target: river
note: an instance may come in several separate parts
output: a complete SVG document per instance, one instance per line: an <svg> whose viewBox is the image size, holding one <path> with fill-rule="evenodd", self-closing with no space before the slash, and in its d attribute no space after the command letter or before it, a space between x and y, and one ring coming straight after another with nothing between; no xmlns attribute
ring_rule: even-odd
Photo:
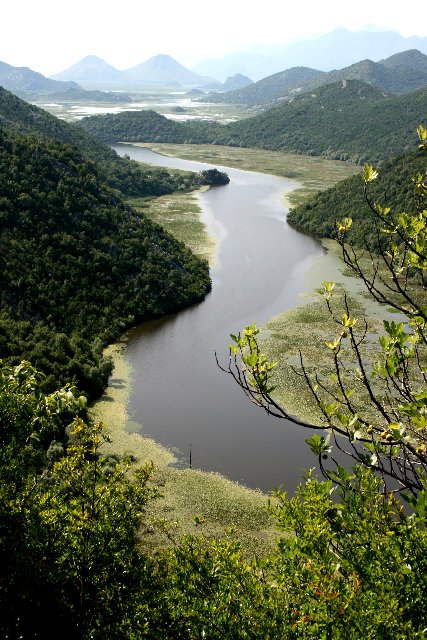
<svg viewBox="0 0 427 640"><path fill-rule="evenodd" d="M198 195L204 221L218 242L218 259L211 271L212 291L202 303L163 319L145 323L130 332L126 354L132 369L132 386L128 409L132 419L141 425L141 433L177 451L184 464L188 464L191 450L193 467L218 472L250 487L269 490L282 484L292 491L300 481L302 470L315 466L315 460L304 440L312 434L284 420L272 418L248 401L241 390L216 366L215 351L222 363L227 364L230 336L254 321L261 325L274 316L295 306L305 285L305 274L312 260L323 252L316 241L294 230L286 223L283 195L296 187L295 182L263 174L216 166L230 175L230 183ZM213 166L162 156L144 148L130 145L116 145L115 150L136 160L164 166L198 171Z"/></svg>

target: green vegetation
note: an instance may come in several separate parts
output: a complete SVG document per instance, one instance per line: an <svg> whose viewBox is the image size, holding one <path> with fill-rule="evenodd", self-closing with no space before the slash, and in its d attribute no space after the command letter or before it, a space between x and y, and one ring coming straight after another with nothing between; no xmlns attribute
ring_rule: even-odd
<svg viewBox="0 0 427 640"><path fill-rule="evenodd" d="M416 139L413 132L419 122L425 122L426 89L403 96L393 97L386 96L379 90L357 80L348 80L320 87L314 91L297 96L292 102L283 104L251 118L229 125L222 140L223 144L247 146L324 156L339 160L349 160L355 163L376 162L387 159L403 152L407 145L411 148Z"/></svg>
<svg viewBox="0 0 427 640"><path fill-rule="evenodd" d="M426 395L427 319L423 288L427 264L425 171L418 170L418 157L409 155L415 189L412 210L395 197L396 209L373 202L369 192L378 175L370 164L363 169L368 209L387 239L367 272L362 257L346 242L356 221L345 215L338 223L338 238L347 266L361 280L374 300L400 313L397 321L387 320L375 351L371 329L360 321L361 311L349 296L338 295L333 282L324 281L323 293L332 336L325 346L331 361L311 368L303 362L299 372L317 407L317 420L291 413L279 404L273 388L274 364L261 353L256 328L250 327L233 339L229 371L253 400L268 411L314 429L328 427L331 433L312 436L308 441L326 478L323 482L308 473L294 498L276 490L266 511L260 511L265 498L243 489L236 500L235 486L217 476L187 469L171 469L172 456L154 444L87 420L86 398L69 385L58 390L59 384L73 380L88 394L99 393L112 366L101 355L101 345L137 319L152 317L202 298L209 287L207 265L124 202L76 147L56 140L45 141L0 129L1 352L9 359L0 366L0 633L11 640L48 640L54 635L65 640L193 640L197 638L245 640L346 639L425 639L427 624L427 485ZM346 470L335 463L331 445L349 452L354 468ZM297 319L312 325L318 311L307 305ZM390 477L405 494L411 509L404 509L401 496L388 490ZM35 361L44 373L19 360L23 354ZM180 517L188 534L181 538L174 522ZM421 149L427 150L427 132L420 126ZM273 541L271 518L276 523L278 539ZM295 358L299 344L287 345ZM156 456L158 467L143 463Z"/></svg>
<svg viewBox="0 0 427 640"><path fill-rule="evenodd" d="M105 386L111 369L111 363L102 357L102 347L128 327L147 318L152 318L201 300L211 286L207 264L194 257L189 250L144 217L131 209L102 182L93 164L87 163L75 148L53 140L43 142L1 131L0 157L1 277L0 325L1 329L0 352L7 362L17 363L24 357L46 373L46 388L53 389L58 383L73 382L90 395L99 395Z"/></svg>
<svg viewBox="0 0 427 640"><path fill-rule="evenodd" d="M404 96L385 96L382 91L357 80L347 80L321 87L312 92L299 95L292 101L281 105L250 118L226 125L210 122L173 122L151 111L130 112L85 118L80 121L80 127L104 141L159 142L185 144L216 144L249 147L325 156L333 159L351 161L355 163L375 162L388 159L412 146L413 132L418 123L425 123L426 88Z"/></svg>

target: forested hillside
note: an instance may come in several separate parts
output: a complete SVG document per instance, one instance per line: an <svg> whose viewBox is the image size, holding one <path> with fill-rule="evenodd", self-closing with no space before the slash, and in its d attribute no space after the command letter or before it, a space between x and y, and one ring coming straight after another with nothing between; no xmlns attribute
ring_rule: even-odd
<svg viewBox="0 0 427 640"><path fill-rule="evenodd" d="M354 224L348 229L346 237L351 244L357 247L368 247L375 250L378 246L378 238L382 236L378 232L373 213L367 205L359 176L353 176L342 181L333 187L318 194L307 203L297 206L289 212L287 219L289 223L304 231L320 237L336 238L337 232L337 221L349 216L354 220ZM371 199L383 206L389 206L398 211L408 211L413 208L414 200L413 185L409 177L416 171L423 175L425 171L425 156L417 152L411 151L382 165L379 177L371 186Z"/></svg>
<svg viewBox="0 0 427 640"><path fill-rule="evenodd" d="M208 143L276 150L322 156L361 163L368 161L376 163L402 153L415 142L417 125L427 121L427 89L402 96L388 96L378 89L357 80L350 80L324 86L312 92L299 95L290 103L286 103L250 118L226 125L206 122L173 122L151 111L129 112L84 118L79 126L104 141L126 141L184 143Z"/></svg>
<svg viewBox="0 0 427 640"><path fill-rule="evenodd" d="M110 371L110 364L102 359L102 347L130 325L174 310L202 299L210 287L208 267L160 228L134 212L104 183L93 163L86 161L75 147L56 140L39 140L0 129L0 292L0 355L8 362L17 363L24 357L47 374L47 388L70 381L75 382L81 390L96 395L104 388Z"/></svg>
<svg viewBox="0 0 427 640"><path fill-rule="evenodd" d="M325 72L320 71L306 67L293 67L262 79L250 85L222 93L214 93L199 99L200 102L242 104L249 107L257 105L263 105L277 101L280 99L288 98L305 87L309 82L327 75Z"/></svg>
<svg viewBox="0 0 427 640"><path fill-rule="evenodd" d="M176 190L194 188L197 182L195 175L190 173L186 175L169 173L163 169L143 168L137 163L126 158L121 158L111 149L97 138L85 132L77 125L63 121L43 110L22 100L10 92L0 87L0 127L19 133L30 134L41 140L56 139L68 144L75 145L83 155L85 159L97 163L100 178L111 187L120 191L127 196L143 196L162 195Z"/></svg>
<svg viewBox="0 0 427 640"><path fill-rule="evenodd" d="M334 159L349 160L358 163L367 161L377 162L401 153L408 145L412 147L416 139L416 126L427 121L427 89L404 96L392 97L384 95L381 91L357 80L351 80L327 85L312 92L300 95L292 103L286 103L251 118L239 121L227 127L227 144L266 148L315 155L323 155Z"/></svg>

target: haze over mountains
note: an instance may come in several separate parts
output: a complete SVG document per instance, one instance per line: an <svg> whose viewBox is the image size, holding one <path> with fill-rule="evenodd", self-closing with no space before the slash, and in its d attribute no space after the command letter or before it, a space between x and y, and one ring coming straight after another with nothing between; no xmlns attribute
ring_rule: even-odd
<svg viewBox="0 0 427 640"><path fill-rule="evenodd" d="M403 51L414 50L427 55L427 38L415 36L406 38L393 31L368 31L352 32L341 28L315 39L296 42L277 47L275 53L236 53L217 60L206 61L189 70L169 55L159 54L129 69L119 70L95 55L87 56L67 69L48 78L26 67L13 67L5 62L0 62L0 85L21 95L39 92L56 94L78 92L84 89L140 90L146 87L162 87L172 89L198 89L221 92L240 89L251 84L253 80L263 79L286 71L289 91L296 89L303 80L305 88L313 87L340 79L339 72L332 75L334 70L356 65L353 77L369 82L369 73L373 78L379 70L375 63L382 64L380 75L385 76L388 71L386 63L392 65L391 56ZM278 94L272 86L279 78L268 80L270 97L266 98L243 99L232 96L223 100L250 104L267 102L283 95L282 86ZM415 91L417 78L413 77L410 89ZM364 61L366 69L362 72L360 61ZM256 83L253 91L258 92L259 88ZM419 69L415 68L413 73L418 74ZM424 75L419 82L424 83Z"/></svg>
<svg viewBox="0 0 427 640"><path fill-rule="evenodd" d="M343 28L339 28L327 34L308 40L300 40L277 47L275 53L235 53L216 59L207 60L194 66L193 70L200 74L213 76L221 81L227 76L238 72L249 76L255 81L283 70L297 66L311 67L323 71L329 71L333 69L345 67L366 58L376 61L389 57L395 53L401 52L409 49L417 49L427 55L427 38L417 36L405 37L394 31L383 31L373 26L371 30L364 30L353 32Z"/></svg>
<svg viewBox="0 0 427 640"><path fill-rule="evenodd" d="M156 85L173 87L186 86L202 86L214 83L214 79L197 74L183 66L169 55L159 54L138 65L123 71L119 71L103 60L93 55L86 57L68 69L54 75L52 79L63 81L73 80L79 83L113 84L118 87L137 87L143 85Z"/></svg>

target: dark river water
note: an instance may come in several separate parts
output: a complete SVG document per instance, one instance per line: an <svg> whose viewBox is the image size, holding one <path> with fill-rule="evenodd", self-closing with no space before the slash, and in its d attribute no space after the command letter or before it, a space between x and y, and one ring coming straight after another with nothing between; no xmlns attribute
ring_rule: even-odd
<svg viewBox="0 0 427 640"><path fill-rule="evenodd" d="M191 449L193 467L215 471L251 487L266 490L282 485L292 491L300 481L302 470L315 466L315 460L304 440L312 433L282 420L272 418L248 401L241 390L216 365L215 350L221 363L227 364L230 336L254 321L261 325L275 315L296 305L298 293L305 287L304 277L312 260L323 252L318 243L289 227L286 222L283 195L297 185L292 181L261 174L216 166L230 174L230 183L199 195L205 223L218 240L218 259L211 271L212 291L202 303L172 316L144 324L130 332L126 355L132 368L132 386L128 409L132 420L141 425L141 433L175 450L184 464L188 462ZM116 145L115 150L143 162L198 171L212 166L158 155L146 149L127 145Z"/></svg>

